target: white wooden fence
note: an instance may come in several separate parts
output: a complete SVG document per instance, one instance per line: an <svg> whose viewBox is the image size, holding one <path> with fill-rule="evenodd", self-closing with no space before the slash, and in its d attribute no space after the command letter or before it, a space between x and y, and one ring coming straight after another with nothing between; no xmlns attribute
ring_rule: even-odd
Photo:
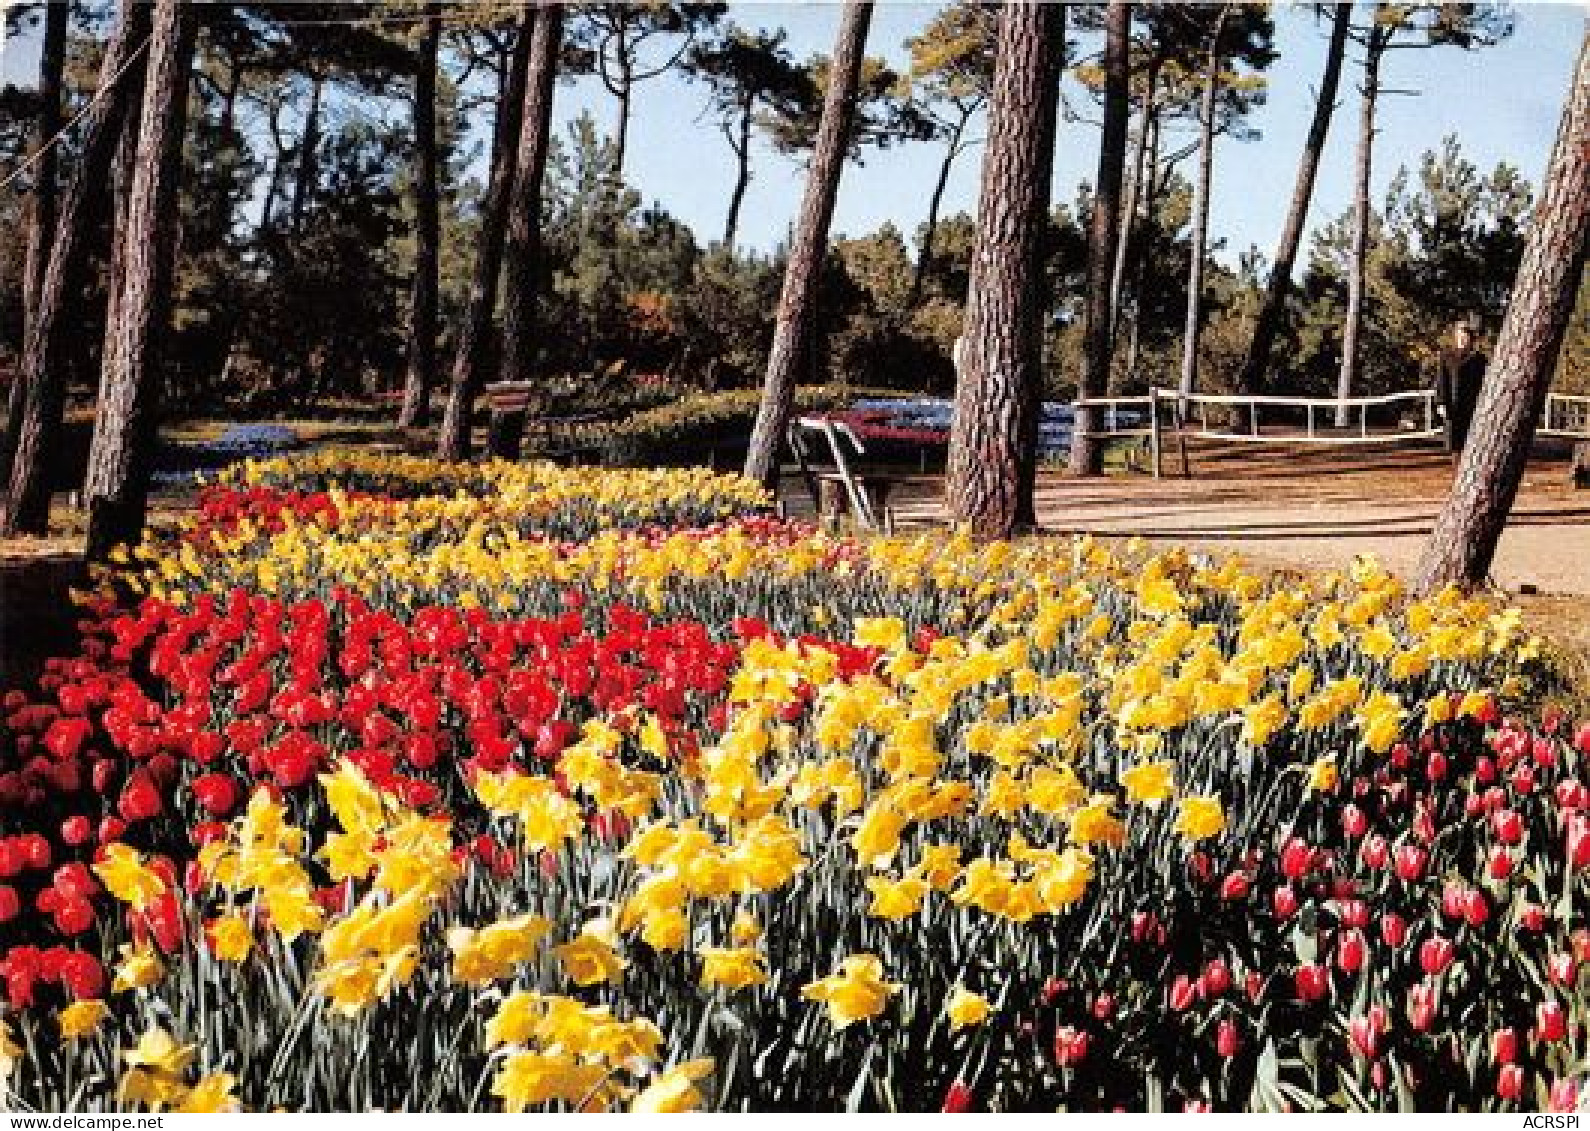
<svg viewBox="0 0 1590 1131"><path fill-rule="evenodd" d="M1301 444L1385 444L1442 437L1444 429L1437 417L1434 390L1420 390L1370 397L1344 398L1315 398L1230 394L1181 394L1176 390L1154 388L1140 396L1088 398L1073 402L1073 409L1098 408L1104 417L1094 435L1104 438L1147 438L1154 476L1161 475L1164 437L1168 434L1184 444L1187 437L1242 443ZM1590 397L1552 393L1548 395L1537 430L1537 435L1590 441ZM1345 429L1332 424L1343 411L1349 422ZM1371 423L1371 414L1383 415L1379 423ZM1284 412L1291 420L1276 420L1276 414ZM1185 469L1185 445L1181 452Z"/></svg>

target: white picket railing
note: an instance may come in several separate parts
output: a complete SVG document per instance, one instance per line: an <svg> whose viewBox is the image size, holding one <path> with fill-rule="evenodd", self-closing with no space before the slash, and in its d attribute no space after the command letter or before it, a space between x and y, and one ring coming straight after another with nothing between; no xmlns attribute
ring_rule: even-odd
<svg viewBox="0 0 1590 1131"><path fill-rule="evenodd" d="M1152 388L1146 396L1085 398L1072 403L1074 410L1091 407L1103 410L1104 419L1092 434L1103 438L1148 438L1154 475L1161 474L1163 436L1167 433L1184 442L1187 437L1243 443L1300 444L1384 444L1441 437L1445 429L1437 417L1434 390L1417 390L1370 397L1316 398L1259 395L1194 393L1183 397L1177 390ZM1553 437L1590 440L1590 397L1551 393L1547 398L1536 434ZM1246 418L1246 430L1237 430L1228 423L1209 423L1210 407L1239 410L1235 415ZM1290 409L1294 421L1290 425L1260 418L1262 409ZM1395 424L1371 427L1371 412L1395 410ZM1332 422L1344 409L1350 424L1345 428L1335 427ZM1134 418L1123 428L1120 418L1123 409L1135 410ZM1162 409L1170 409L1170 422L1164 422ZM1356 428L1351 422L1356 410Z"/></svg>
<svg viewBox="0 0 1590 1131"><path fill-rule="evenodd" d="M1537 434L1554 437L1590 440L1590 396L1548 393Z"/></svg>

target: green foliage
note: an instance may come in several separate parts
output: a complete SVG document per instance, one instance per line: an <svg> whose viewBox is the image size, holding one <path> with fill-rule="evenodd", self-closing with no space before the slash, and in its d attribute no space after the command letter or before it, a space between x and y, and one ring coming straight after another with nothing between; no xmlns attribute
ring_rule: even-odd
<svg viewBox="0 0 1590 1131"><path fill-rule="evenodd" d="M1522 249L1523 230L1532 202L1532 189L1513 168L1503 163L1485 175L1463 156L1456 138L1448 135L1440 149L1425 152L1415 173L1404 168L1394 177L1382 209L1372 217L1363 358L1366 392L1386 392L1429 384L1445 328L1456 316L1479 315L1491 334L1498 330ZM1316 232L1310 266L1302 284L1301 310L1294 304L1294 329L1300 366L1293 379L1302 390L1324 391L1335 373L1346 290L1346 272L1351 223L1345 214Z"/></svg>

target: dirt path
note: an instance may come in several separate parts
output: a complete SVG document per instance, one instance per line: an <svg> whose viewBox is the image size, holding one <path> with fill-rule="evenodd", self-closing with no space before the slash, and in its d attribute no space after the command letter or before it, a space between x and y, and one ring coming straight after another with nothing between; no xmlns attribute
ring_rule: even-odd
<svg viewBox="0 0 1590 1131"><path fill-rule="evenodd" d="M1191 476L1181 478L1179 458L1167 459L1167 479L1136 475L1077 481L1057 474L1042 474L1037 493L1038 519L1044 532L1135 536L1238 555L1259 565L1325 570L1347 565L1358 555L1372 554L1399 574L1411 574L1451 481L1452 468L1444 454L1428 449L1348 453L1304 446L1250 449L1230 445L1194 444L1189 451ZM1530 464L1492 573L1495 583L1512 594L1533 587L1539 593L1590 597L1590 493L1574 490L1564 454L1544 452ZM893 506L901 527L945 521L937 477L912 477Z"/></svg>

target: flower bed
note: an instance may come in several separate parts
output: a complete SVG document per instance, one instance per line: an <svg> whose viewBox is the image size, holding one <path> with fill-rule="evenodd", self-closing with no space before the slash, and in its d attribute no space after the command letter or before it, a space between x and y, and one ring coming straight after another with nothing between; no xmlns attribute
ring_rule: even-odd
<svg viewBox="0 0 1590 1131"><path fill-rule="evenodd" d="M1372 566L1298 585L1141 548L838 540L760 515L762 496L742 481L676 473L620 474L319 456L252 467L206 497L184 531L139 551L135 591L86 596L83 653L54 661L37 694L7 696L0 740L0 963L11 1101L49 1109L873 1108L1574 1108L1585 1055L1590 734L1503 717L1537 665L1515 615L1449 594L1418 602Z"/></svg>

